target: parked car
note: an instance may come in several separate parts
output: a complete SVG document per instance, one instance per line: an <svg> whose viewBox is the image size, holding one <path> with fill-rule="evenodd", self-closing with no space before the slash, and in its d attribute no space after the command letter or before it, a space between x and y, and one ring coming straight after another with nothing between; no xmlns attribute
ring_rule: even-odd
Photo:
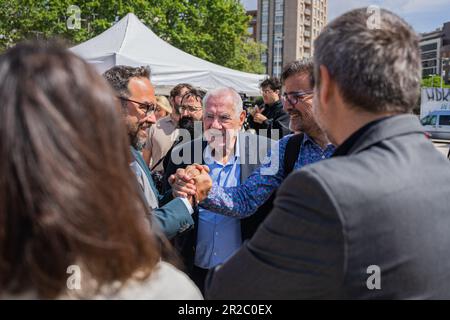
<svg viewBox="0 0 450 320"><path fill-rule="evenodd" d="M425 129L428 134L430 134L432 139L450 140L450 110L441 110L437 111L434 111L429 114L420 120Z"/></svg>

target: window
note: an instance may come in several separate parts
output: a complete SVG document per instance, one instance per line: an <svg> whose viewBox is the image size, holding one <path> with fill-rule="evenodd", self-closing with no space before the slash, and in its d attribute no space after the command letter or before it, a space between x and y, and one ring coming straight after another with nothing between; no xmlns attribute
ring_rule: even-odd
<svg viewBox="0 0 450 320"><path fill-rule="evenodd" d="M281 74L282 67L283 61L282 63L283 51L283 38L284 32L283 34L284 20L284 0L275 0L274 21L273 46L273 50L272 54L273 58L272 65L272 72L274 76L279 77Z"/></svg>
<svg viewBox="0 0 450 320"><path fill-rule="evenodd" d="M261 43L263 43L267 48L268 44L269 22L269 0L262 0L261 7L261 33L260 37ZM267 69L267 51L261 54L261 60L265 65Z"/></svg>
<svg viewBox="0 0 450 320"><path fill-rule="evenodd" d="M421 121L422 125L429 125L433 126L436 125L437 116L435 115L431 116L428 116L424 117Z"/></svg>
<svg viewBox="0 0 450 320"><path fill-rule="evenodd" d="M282 23L280 24L275 24L274 32L279 36L283 34L283 27Z"/></svg>
<svg viewBox="0 0 450 320"><path fill-rule="evenodd" d="M269 16L269 0L264 0L262 1L261 20L261 42L266 45L267 45L268 36Z"/></svg>
<svg viewBox="0 0 450 320"><path fill-rule="evenodd" d="M423 72L423 77L431 76L436 74L437 72L436 73L436 68L427 68L425 69L424 67Z"/></svg>
<svg viewBox="0 0 450 320"><path fill-rule="evenodd" d="M441 115L439 118L439 125L450 126L450 115Z"/></svg>
<svg viewBox="0 0 450 320"><path fill-rule="evenodd" d="M422 53L423 52L435 50L437 50L437 43L432 43L430 44L429 44L421 46Z"/></svg>
<svg viewBox="0 0 450 320"><path fill-rule="evenodd" d="M423 61L422 63L422 67L424 68L428 68L437 66L437 61L435 60L430 60L428 61Z"/></svg>
<svg viewBox="0 0 450 320"><path fill-rule="evenodd" d="M437 58L437 53L436 51L432 51L432 52L423 53L422 56L422 60L426 60L433 59Z"/></svg>

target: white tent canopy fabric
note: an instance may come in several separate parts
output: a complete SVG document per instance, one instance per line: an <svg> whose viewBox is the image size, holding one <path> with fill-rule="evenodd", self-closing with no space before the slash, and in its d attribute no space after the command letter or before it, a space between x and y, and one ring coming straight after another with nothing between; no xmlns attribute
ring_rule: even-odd
<svg viewBox="0 0 450 320"><path fill-rule="evenodd" d="M116 65L127 65L135 67L145 65L150 66L152 73L152 81L156 87L171 87L179 83L188 83L206 90L224 86L233 88L239 92L252 96L259 95L259 83L267 76L242 72L220 66L206 61L186 53L165 42L144 25L134 14L129 13L112 27L95 37L72 48L73 52L95 66L101 73Z"/></svg>

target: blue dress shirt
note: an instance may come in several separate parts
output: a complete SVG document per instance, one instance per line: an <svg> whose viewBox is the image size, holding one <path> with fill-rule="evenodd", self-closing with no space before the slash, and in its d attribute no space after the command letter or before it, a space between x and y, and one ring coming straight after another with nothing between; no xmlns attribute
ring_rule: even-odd
<svg viewBox="0 0 450 320"><path fill-rule="evenodd" d="M242 246L240 219L233 217L228 217L206 209L200 208L199 213L198 229L195 258L195 265L200 268L209 269L214 267L219 264L224 262L238 250ZM205 162L208 166L210 170L210 175L214 183L222 187L234 187L240 185L240 165L239 140L238 138L235 147L235 154L230 157L225 165L217 161L212 157L210 148L208 145L205 150Z"/></svg>

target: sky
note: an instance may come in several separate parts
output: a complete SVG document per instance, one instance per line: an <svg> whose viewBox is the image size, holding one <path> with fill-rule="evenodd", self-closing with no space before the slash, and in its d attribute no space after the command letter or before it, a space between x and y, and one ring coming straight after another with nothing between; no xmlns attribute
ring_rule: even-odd
<svg viewBox="0 0 450 320"><path fill-rule="evenodd" d="M376 5L393 11L405 19L418 32L430 32L442 27L443 23L450 21L450 0L328 0L329 8L329 21L349 10L360 7L365 7L371 5ZM257 0L240 0L248 10L256 9L257 5ZM292 0L284 0L287 1L294 1Z"/></svg>

